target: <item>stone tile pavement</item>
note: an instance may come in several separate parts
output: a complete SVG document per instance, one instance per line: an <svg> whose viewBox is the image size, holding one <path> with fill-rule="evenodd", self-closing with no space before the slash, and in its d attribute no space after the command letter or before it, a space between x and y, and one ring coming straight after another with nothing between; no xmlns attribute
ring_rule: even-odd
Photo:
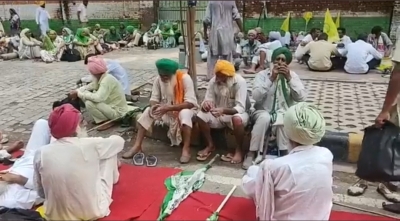
<svg viewBox="0 0 400 221"><path fill-rule="evenodd" d="M32 123L39 118L46 118L50 112L52 102L65 96L69 91L75 87L75 82L81 77L88 74L83 62L69 63L64 62L49 64L39 62L17 61L0 61L0 129L8 132L29 133ZM306 71L303 67L296 64L290 65L304 80L305 85L309 92L308 102L312 102L318 106L326 117L329 130L343 132L355 132L372 123L379 111L384 99L388 80L377 74L371 74L363 76L351 76L346 74L333 72L320 74ZM139 86L147 82L151 83L157 73L154 66L155 60L163 57L178 59L178 49L150 51L143 49L130 49L132 50L113 52L105 55L105 58L116 59L128 70L132 88ZM201 63L197 69L200 76L205 74L205 63ZM253 76L245 75L250 87L252 86ZM207 83L201 81L199 77L199 88Z"/></svg>

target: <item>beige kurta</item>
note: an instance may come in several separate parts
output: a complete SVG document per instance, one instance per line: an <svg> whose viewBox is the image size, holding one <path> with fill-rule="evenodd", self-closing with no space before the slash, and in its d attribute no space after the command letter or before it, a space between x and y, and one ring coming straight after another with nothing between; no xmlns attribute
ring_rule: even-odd
<svg viewBox="0 0 400 221"><path fill-rule="evenodd" d="M43 147L37 151L34 159L35 173L34 177L39 196L46 199L44 204L46 219L51 220L96 220L107 216L110 212L109 207L112 202L112 196L113 186L119 179L118 163L117 154L124 148L124 139L119 136L113 135L108 138L95 137L87 138L80 138L74 137L58 139L50 144Z"/></svg>
<svg viewBox="0 0 400 221"><path fill-rule="evenodd" d="M210 112L199 112L197 116L204 121L209 124L211 128L221 128L228 127L233 130L232 117L237 116L241 118L244 125L248 124L249 116L247 112L246 102L248 97L247 84L244 78L240 75L236 74L235 76L229 79L231 85L227 94L225 95L222 94L216 82L214 77L210 80L205 97L203 102L208 101L214 102L215 108L233 108L237 110L237 114L233 115L224 115L217 118L213 116Z"/></svg>
<svg viewBox="0 0 400 221"><path fill-rule="evenodd" d="M133 107L127 105L124 91L121 85L117 79L113 76L107 73L101 77L99 81L95 80L88 85L82 87L78 89L78 97L84 101L86 109L94 119L95 123L100 123L109 120L113 120L123 116L129 111L132 110ZM90 90L94 90L94 92L90 92Z"/></svg>
<svg viewBox="0 0 400 221"><path fill-rule="evenodd" d="M157 117L151 116L150 112L150 108L147 108L138 120L138 123L143 126L146 130L150 129L155 120L157 120L157 123L165 124L169 126L168 136L170 139L172 145L178 145L182 142L182 138L180 132L180 125L186 125L192 128L192 119L196 114L198 109L198 105L197 100L194 89L194 85L191 78L188 74L184 74L182 81L184 89L184 102L193 104L195 106L191 109L184 109L179 112L178 116L176 116L176 113L170 112L162 116L161 115L161 119L154 119ZM160 77L157 77L154 81L150 101L158 102L162 104L174 104L174 98L169 96L168 95L166 85L162 82Z"/></svg>

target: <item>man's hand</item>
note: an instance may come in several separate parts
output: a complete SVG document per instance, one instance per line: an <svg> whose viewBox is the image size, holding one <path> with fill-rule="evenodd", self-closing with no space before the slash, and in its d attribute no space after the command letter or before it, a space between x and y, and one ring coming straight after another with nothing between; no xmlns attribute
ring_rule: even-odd
<svg viewBox="0 0 400 221"><path fill-rule="evenodd" d="M214 108L210 110L211 114L215 117L219 117L223 115L224 114L223 112L223 108Z"/></svg>
<svg viewBox="0 0 400 221"><path fill-rule="evenodd" d="M202 109L204 112L208 112L214 107L214 103L211 101L204 101L202 105Z"/></svg>
<svg viewBox="0 0 400 221"><path fill-rule="evenodd" d="M379 128L381 128L384 124L386 120L387 122L390 118L390 113L388 112L381 112L377 117L375 120L375 126Z"/></svg>
<svg viewBox="0 0 400 221"><path fill-rule="evenodd" d="M391 50L386 50L384 54L384 57L390 57L391 53Z"/></svg>
<svg viewBox="0 0 400 221"><path fill-rule="evenodd" d="M275 81L279 73L279 67L278 65L274 65L273 69L272 69L270 77L270 81L273 82Z"/></svg>
<svg viewBox="0 0 400 221"><path fill-rule="evenodd" d="M11 173L10 173L7 171L1 171L0 176L0 180L3 181L10 183L18 183L18 181L20 177L21 176Z"/></svg>
<svg viewBox="0 0 400 221"><path fill-rule="evenodd" d="M283 75L286 79L288 81L292 80L291 79L290 71L287 64L285 63L278 67L278 72Z"/></svg>
<svg viewBox="0 0 400 221"><path fill-rule="evenodd" d="M76 95L78 95L78 91L77 90L74 90L70 91L69 96L73 99L75 99L79 96Z"/></svg>
<svg viewBox="0 0 400 221"><path fill-rule="evenodd" d="M161 105L157 107L155 107L154 111L153 109L153 114L158 116L162 116L168 112L170 111L170 106L168 105Z"/></svg>
<svg viewBox="0 0 400 221"><path fill-rule="evenodd" d="M301 42L300 45L304 47L305 46L308 44L305 42Z"/></svg>

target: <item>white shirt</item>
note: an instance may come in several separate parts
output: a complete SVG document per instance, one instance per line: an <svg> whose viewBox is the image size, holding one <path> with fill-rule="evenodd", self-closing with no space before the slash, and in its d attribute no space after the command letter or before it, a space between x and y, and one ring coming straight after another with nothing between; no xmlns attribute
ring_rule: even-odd
<svg viewBox="0 0 400 221"><path fill-rule="evenodd" d="M262 51L266 53L266 58L268 62L271 62L271 57L274 50L278 48L282 47L282 44L280 40L273 40L275 41L265 43L259 46L258 50L256 54L259 55L260 51Z"/></svg>
<svg viewBox="0 0 400 221"><path fill-rule="evenodd" d="M87 13L87 6L86 6L82 3L78 6L77 11L80 12L80 21L83 22L88 22Z"/></svg>
<svg viewBox="0 0 400 221"><path fill-rule="evenodd" d="M34 160L35 173L34 177L37 191L40 197L45 198L44 207L47 220L96 220L110 214L109 206L112 201L111 197L113 185L110 185L103 180L108 178L112 168L101 168L102 161L115 157L123 149L124 143L124 138L113 135L108 138L95 137L85 138L72 137L59 139L50 144L43 147L36 152Z"/></svg>
<svg viewBox="0 0 400 221"><path fill-rule="evenodd" d="M263 161L260 166L251 166L246 174L243 178L243 188L244 192L255 200L257 211L257 217L261 220L329 220L332 207L333 193L332 188L333 180L332 176L333 170L333 155L327 148L316 146L299 146L292 150L288 155L278 158Z"/></svg>
<svg viewBox="0 0 400 221"><path fill-rule="evenodd" d="M367 73L369 69L368 65L367 63L372 60L372 58L378 59L382 59L382 54L377 51L372 45L362 40L357 40L356 42L348 44L346 47L347 51L347 56L346 54L347 60L344 67L344 68L347 73L354 74L358 74Z"/></svg>
<svg viewBox="0 0 400 221"><path fill-rule="evenodd" d="M126 71L117 61L111 60L106 60L107 66L109 73L115 77L121 84L124 90L124 92L126 95L130 95L131 94L129 82L128 75Z"/></svg>
<svg viewBox="0 0 400 221"><path fill-rule="evenodd" d="M49 13L44 8L40 7L39 6L36 10L36 22L39 26L39 24L43 25L44 24L48 24L48 21L50 17Z"/></svg>

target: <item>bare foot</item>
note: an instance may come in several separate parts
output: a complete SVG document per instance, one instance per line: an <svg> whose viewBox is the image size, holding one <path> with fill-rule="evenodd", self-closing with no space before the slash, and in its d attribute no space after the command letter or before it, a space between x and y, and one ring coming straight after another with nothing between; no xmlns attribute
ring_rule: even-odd
<svg viewBox="0 0 400 221"><path fill-rule="evenodd" d="M233 157L232 158L231 163L234 164L238 164L242 162L243 161L243 157L241 152L239 151L235 151L235 153Z"/></svg>
<svg viewBox="0 0 400 221"><path fill-rule="evenodd" d="M207 146L207 147L197 153L197 160L199 161L203 161L207 160L207 159L212 153L215 149L215 147L211 146Z"/></svg>
<svg viewBox="0 0 400 221"><path fill-rule="evenodd" d="M135 154L139 152L141 152L141 148L140 146L138 147L134 146L122 155L122 158L127 159L132 159Z"/></svg>
<svg viewBox="0 0 400 221"><path fill-rule="evenodd" d="M5 149L9 154L10 152L10 154L23 148L24 147L24 143L22 141L18 141L14 143L13 144L6 148Z"/></svg>

